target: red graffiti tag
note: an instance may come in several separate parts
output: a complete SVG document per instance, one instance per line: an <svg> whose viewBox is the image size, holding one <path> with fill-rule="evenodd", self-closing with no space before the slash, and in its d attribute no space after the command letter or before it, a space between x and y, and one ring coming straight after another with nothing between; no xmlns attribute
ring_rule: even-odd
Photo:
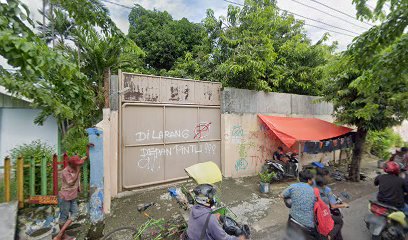
<svg viewBox="0 0 408 240"><path fill-rule="evenodd" d="M208 133L210 129L211 122L208 123L204 122L205 123L201 123L197 124L194 130L195 135L194 138L195 139L202 139L206 137L207 137Z"/></svg>

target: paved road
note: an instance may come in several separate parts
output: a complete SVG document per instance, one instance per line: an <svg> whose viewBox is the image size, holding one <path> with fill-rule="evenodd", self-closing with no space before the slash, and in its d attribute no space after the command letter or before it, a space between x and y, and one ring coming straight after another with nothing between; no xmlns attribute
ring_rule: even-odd
<svg viewBox="0 0 408 240"><path fill-rule="evenodd" d="M351 202L349 209L344 209L343 214L344 212L344 222L345 222L342 233L343 233L344 240L352 240L356 239L361 240L370 240L370 235L363 220L365 215L368 214L368 200L374 198L376 194L371 194Z"/></svg>
<svg viewBox="0 0 408 240"><path fill-rule="evenodd" d="M344 240L370 240L370 236L364 222L364 217L368 212L368 200L374 197L374 192L373 194L367 195L358 199L356 199L350 202L350 208L343 210L345 224L342 231ZM283 238L284 231L285 225L285 219L281 219L281 223L273 227L269 228L261 233L255 235L253 239L272 240L278 240Z"/></svg>

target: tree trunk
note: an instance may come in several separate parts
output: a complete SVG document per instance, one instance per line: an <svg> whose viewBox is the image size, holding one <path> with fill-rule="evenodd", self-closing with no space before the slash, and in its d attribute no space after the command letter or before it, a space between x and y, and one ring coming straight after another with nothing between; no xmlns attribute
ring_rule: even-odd
<svg viewBox="0 0 408 240"><path fill-rule="evenodd" d="M351 181L357 182L360 181L360 165L364 148L365 142L366 142L367 130L360 127L358 127L355 139L355 143L352 155L352 159L351 166L349 172L349 176Z"/></svg>
<svg viewBox="0 0 408 240"><path fill-rule="evenodd" d="M104 99L105 101L104 106L105 108L109 108L110 106L110 68L105 68L103 73L104 91Z"/></svg>

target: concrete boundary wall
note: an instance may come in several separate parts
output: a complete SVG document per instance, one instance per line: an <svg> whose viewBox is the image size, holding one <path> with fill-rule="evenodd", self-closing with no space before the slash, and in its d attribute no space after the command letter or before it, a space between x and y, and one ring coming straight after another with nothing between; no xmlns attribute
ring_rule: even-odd
<svg viewBox="0 0 408 240"><path fill-rule="evenodd" d="M270 114L274 113L284 115L290 115L294 116L298 115L305 116L312 116L316 115L331 116L333 109L332 104L325 102L317 102L321 98L314 96L298 95L294 94L278 93L270 92L272 93L260 92L252 90L229 88L224 88L221 94L221 109L222 113L236 113L240 114L245 113L266 114Z"/></svg>
<svg viewBox="0 0 408 240"><path fill-rule="evenodd" d="M330 103L318 102L319 97L280 93L267 93L243 89L225 88L221 94L221 108L222 113L221 117L222 141L223 145L222 152L222 168L224 176L229 177L239 177L256 175L260 170L265 160L271 159L274 151L276 151L278 146L284 146L282 142L275 136L257 116L259 114L277 116L319 118L333 123L332 111L333 113L333 107ZM335 153L309 154L302 154L302 163L305 164L315 161L321 161L326 162L334 159L340 155L340 150ZM296 144L290 149L286 148L285 151L299 151L299 147L303 150L303 145Z"/></svg>

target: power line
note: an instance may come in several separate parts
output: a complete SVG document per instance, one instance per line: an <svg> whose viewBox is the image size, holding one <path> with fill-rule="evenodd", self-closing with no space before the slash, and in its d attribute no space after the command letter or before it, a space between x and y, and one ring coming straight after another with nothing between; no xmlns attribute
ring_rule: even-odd
<svg viewBox="0 0 408 240"><path fill-rule="evenodd" d="M329 6L316 0L309 0L323 6L325 6L325 7L337 12L342 14L351 18L356 19L355 16L351 15L336 9ZM373 24L363 21L362 22L364 23L371 26L375 26Z"/></svg>
<svg viewBox="0 0 408 240"><path fill-rule="evenodd" d="M244 4L239 3L227 0L222 0L225 2L237 5L242 6L244 6Z"/></svg>
<svg viewBox="0 0 408 240"><path fill-rule="evenodd" d="M292 14L309 20L319 22L319 23L345 31L350 32L355 34L359 34L345 29L341 28L313 19L302 16L298 14L296 14L286 10L283 10ZM337 32L339 31L332 30L325 28L313 25L306 23L304 23L304 25L321 29L327 31L343 35L352 37L356 37L355 36L345 33ZM107 0L101 0L101 1L115 5L128 9L132 10L134 8L121 4L117 3ZM244 4L239 3L228 0L223 0L223 1L228 3L233 4L240 6L244 6ZM282 9L277 8L280 10Z"/></svg>
<svg viewBox="0 0 408 240"><path fill-rule="evenodd" d="M360 34L346 29L342 28L329 24L325 23L321 21L306 17L303 16L289 11L288 10L284 10L277 7L277 9L285 11L296 16L300 17L323 24L334 28L349 32L355 34L359 35ZM244 5L239 3L228 0L222 0L224 1L233 4L241 6L245 6ZM318 26L307 24L308 25L313 27L317 27ZM349 35L347 36L356 37L348 34L346 34L344 33L344 35ZM338 33L340 33L336 31L334 31L332 32Z"/></svg>
<svg viewBox="0 0 408 240"><path fill-rule="evenodd" d="M107 0L100 0L103 2L109 3L114 5L122 7L128 9L132 10L134 8L125 5L114 2Z"/></svg>
<svg viewBox="0 0 408 240"><path fill-rule="evenodd" d="M317 20L307 17L291 12L287 10L283 10L283 9L281 10L286 11L296 16L307 19L311 21L314 21L331 27L345 31L351 33L359 35L359 33L351 31L347 29L339 27L323 22L319 20Z"/></svg>
<svg viewBox="0 0 408 240"><path fill-rule="evenodd" d="M303 3L296 0L290 0L292 1L299 4L315 10L325 14L341 20L352 25L362 28L366 30L368 30L368 28L358 25L347 20L338 16L331 14L322 10L309 5Z"/></svg>
<svg viewBox="0 0 408 240"><path fill-rule="evenodd" d="M338 32L334 30L332 30L325 28L309 24L305 23L304 24L304 25L312 27L321 29L327 31L343 35L351 37L354 37L352 38L357 37L346 33L344 33Z"/></svg>

